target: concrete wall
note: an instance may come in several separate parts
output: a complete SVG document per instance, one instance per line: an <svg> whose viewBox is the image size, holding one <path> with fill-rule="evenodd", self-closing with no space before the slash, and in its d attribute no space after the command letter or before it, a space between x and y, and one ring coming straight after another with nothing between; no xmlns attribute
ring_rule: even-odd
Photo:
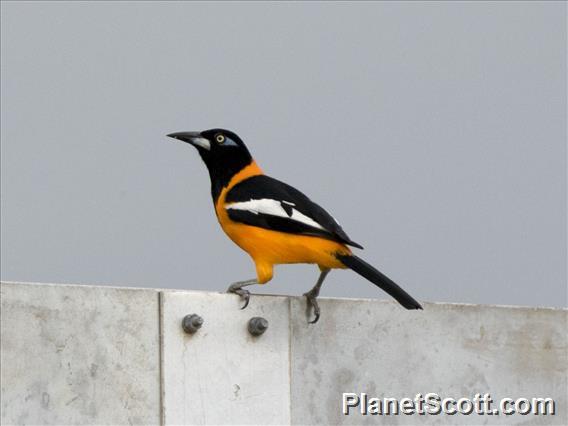
<svg viewBox="0 0 568 426"><path fill-rule="evenodd" d="M237 296L215 293L61 285L1 283L1 424L316 424L320 423L343 424L567 424L568 310L485 306L424 303L424 311L407 311L390 301L341 299L321 299L322 317L317 325L308 325L305 301L299 297L254 296L248 309L242 311ZM354 409L348 417L342 414L342 392L366 393L371 397L413 397L418 393L437 392L441 398L473 397L477 393L490 393L493 399L548 397L556 399L555 416L516 415L362 415ZM180 325L183 316L195 312L206 320L202 328L192 336L183 332ZM270 328L260 337L252 337L247 330L247 321L255 315L268 319Z"/></svg>

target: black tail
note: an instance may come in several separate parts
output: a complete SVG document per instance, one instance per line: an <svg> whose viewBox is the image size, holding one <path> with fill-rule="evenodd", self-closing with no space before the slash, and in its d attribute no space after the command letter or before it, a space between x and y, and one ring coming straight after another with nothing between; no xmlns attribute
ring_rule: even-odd
<svg viewBox="0 0 568 426"><path fill-rule="evenodd" d="M373 283L397 300L401 305L407 309L423 309L419 303L394 282L371 265L355 255L336 255L337 258L346 266Z"/></svg>

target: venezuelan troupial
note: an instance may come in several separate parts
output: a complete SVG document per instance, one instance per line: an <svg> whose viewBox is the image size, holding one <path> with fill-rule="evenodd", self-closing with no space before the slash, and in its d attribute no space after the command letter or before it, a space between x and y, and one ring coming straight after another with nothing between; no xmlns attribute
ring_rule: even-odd
<svg viewBox="0 0 568 426"><path fill-rule="evenodd" d="M311 323L317 322L321 314L317 299L323 281L331 269L350 268L382 289L397 300L405 309L422 309L420 304L395 283L371 265L353 254L349 246L363 248L352 240L332 216L301 192L289 185L264 174L252 157L242 140L232 131L221 129L211 129L200 132L176 132L167 136L193 145L197 149L209 172L211 183L211 193L217 218L222 228L229 238L250 255L256 267L256 278L232 283L227 291L240 295L244 300L243 310L249 303L250 292L243 287L255 284L264 284L273 278L273 267L277 264L305 263L318 265L321 273L314 287L304 295L313 308L315 317Z"/></svg>

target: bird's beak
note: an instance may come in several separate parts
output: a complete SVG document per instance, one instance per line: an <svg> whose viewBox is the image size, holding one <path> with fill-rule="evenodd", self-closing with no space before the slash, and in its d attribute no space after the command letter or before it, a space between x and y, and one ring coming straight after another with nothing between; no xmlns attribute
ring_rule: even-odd
<svg viewBox="0 0 568 426"><path fill-rule="evenodd" d="M199 149L200 148L207 150L211 150L211 145L208 139L202 137L200 132L177 132L166 135L169 137L185 142L189 143Z"/></svg>

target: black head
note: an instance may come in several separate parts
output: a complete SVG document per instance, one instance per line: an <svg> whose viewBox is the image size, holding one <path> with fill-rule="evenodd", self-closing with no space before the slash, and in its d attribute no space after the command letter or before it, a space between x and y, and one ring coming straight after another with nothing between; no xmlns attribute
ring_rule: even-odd
<svg viewBox="0 0 568 426"><path fill-rule="evenodd" d="M251 162L252 158L248 150L243 142L238 135L231 131L223 129L218 128L197 132L179 132L168 134L169 137L191 144L196 148L207 167L211 178L213 198L216 199L223 187L226 186L232 177Z"/></svg>

